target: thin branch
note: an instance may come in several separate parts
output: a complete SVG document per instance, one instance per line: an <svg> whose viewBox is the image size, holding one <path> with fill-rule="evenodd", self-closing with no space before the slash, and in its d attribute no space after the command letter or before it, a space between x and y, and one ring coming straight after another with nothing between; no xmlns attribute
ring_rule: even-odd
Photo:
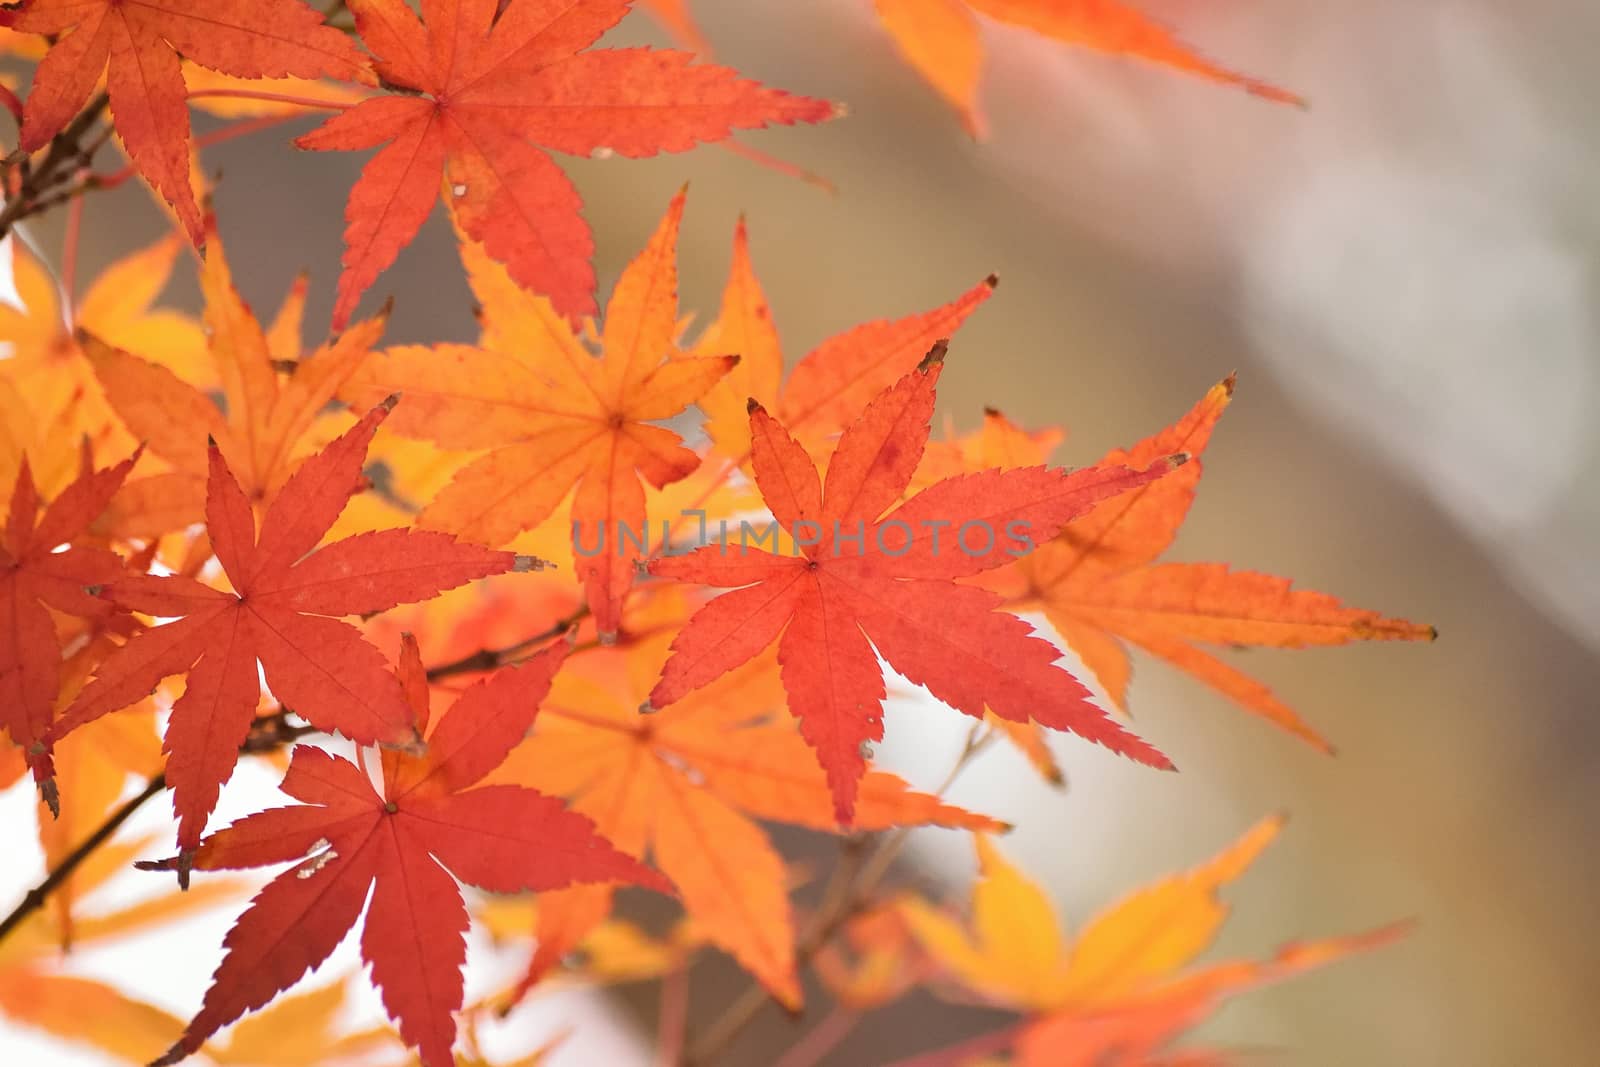
<svg viewBox="0 0 1600 1067"><path fill-rule="evenodd" d="M150 779L142 790L119 807L87 838L70 853L36 886L27 893L23 899L0 924L0 942L32 913L42 907L51 893L70 877L76 869L116 832L119 828L147 802L162 791L166 786L165 774L158 774Z"/></svg>
<svg viewBox="0 0 1600 1067"><path fill-rule="evenodd" d="M795 958L797 968L805 966L849 920L869 905L877 888L910 837L911 827L901 827L880 842L869 858L848 876L844 892L825 891L823 901L797 939ZM705 1031L691 1047L684 1061L685 1067L708 1063L715 1059L755 1018L772 999L763 987L753 981ZM996 734L981 721L974 723L952 768L934 793L941 798L976 757L991 744Z"/></svg>
<svg viewBox="0 0 1600 1067"><path fill-rule="evenodd" d="M0 923L0 942L29 915L42 907L50 895L80 866L114 835L117 830L146 803L166 788L166 774L160 773L149 779L139 793L123 803L51 870ZM256 720L249 736L239 750L242 755L259 754L274 751L317 730L309 725L294 725L288 722L289 711L281 707L277 711Z"/></svg>
<svg viewBox="0 0 1600 1067"><path fill-rule="evenodd" d="M513 644L494 649L484 648L454 661L431 668L426 672L427 680L433 681L459 674L493 670L523 660L534 648L568 632L590 613L585 603L546 629Z"/></svg>
<svg viewBox="0 0 1600 1067"><path fill-rule="evenodd" d="M21 173L22 180L0 210L0 237L7 233L15 223L41 209L40 197L51 190L63 179L63 169L68 174L87 165L89 156L101 141L97 141L87 147L80 143L87 132L101 117L109 102L108 94L101 92L59 133L54 137L41 159L34 165L29 154L19 147L3 160L8 172L6 186L10 190L9 172Z"/></svg>

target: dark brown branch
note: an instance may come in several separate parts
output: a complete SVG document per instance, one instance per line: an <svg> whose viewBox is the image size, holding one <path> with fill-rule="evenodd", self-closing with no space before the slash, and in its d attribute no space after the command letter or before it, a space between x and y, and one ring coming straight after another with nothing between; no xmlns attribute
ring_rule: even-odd
<svg viewBox="0 0 1600 1067"><path fill-rule="evenodd" d="M122 804L87 838L68 855L39 884L29 891L23 899L0 924L0 942L32 913L42 907L52 892L56 889L133 815L148 801L161 792L166 784L164 774L158 774L149 780L141 792Z"/></svg>
<svg viewBox="0 0 1600 1067"><path fill-rule="evenodd" d="M8 188L11 169L18 169L23 176L20 186L0 210L0 236L4 236L16 222L60 201L62 195L48 196L80 170L87 167L94 152L104 141L104 135L84 144L84 137L102 115L108 104L108 96L102 91L60 132L54 137L42 158L34 166L28 154L19 148L4 160Z"/></svg>
<svg viewBox="0 0 1600 1067"><path fill-rule="evenodd" d="M165 789L166 779L163 773L150 778L140 792L122 804L35 886L0 924L0 942L29 915L41 907L52 892L56 889L146 803ZM240 749L241 755L267 753L282 747L303 736L315 732L313 727L292 725L287 720L288 712L281 708L277 712L257 719L250 735Z"/></svg>
<svg viewBox="0 0 1600 1067"><path fill-rule="evenodd" d="M484 648L454 661L428 669L426 676L430 682L455 675L492 670L520 661L538 646L565 634L590 613L586 603L542 631L510 645L495 649Z"/></svg>

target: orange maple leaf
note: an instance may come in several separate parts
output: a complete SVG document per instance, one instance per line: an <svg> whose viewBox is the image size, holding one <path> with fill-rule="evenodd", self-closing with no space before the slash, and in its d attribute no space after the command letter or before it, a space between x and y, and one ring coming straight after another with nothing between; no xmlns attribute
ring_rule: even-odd
<svg viewBox="0 0 1600 1067"><path fill-rule="evenodd" d="M360 945L386 1009L427 1067L450 1065L456 1025L452 1014L462 1006L468 913L454 878L495 893L552 890L583 882L626 882L672 893L664 877L608 845L585 816L568 811L559 800L519 786L478 784L528 731L567 650L562 641L519 666L503 669L474 683L430 729L425 675L414 642L409 642L393 681L407 693L414 726L429 741L426 755L384 752L381 795L361 767L317 748L298 746L280 788L303 805L255 813L206 838L192 861L202 869L240 869L297 861L258 894L224 940L226 952L200 1010L179 1042L157 1064L175 1064L199 1049L206 1038L244 1013L260 1007L325 960L356 921L372 892ZM145 866L182 868L182 856Z"/></svg>
<svg viewBox="0 0 1600 1067"><path fill-rule="evenodd" d="M678 888L685 910L704 937L730 953L786 1005L797 1009L801 1000L784 863L754 818L826 830L835 828L828 783L786 714L776 659L766 655L656 715L641 718L636 711L655 679L667 649L655 641L588 661L558 678L540 718L539 732L512 754L495 779L531 784L569 798L620 850L642 858L648 853ZM861 783L855 827L869 831L902 825L935 825L995 830L1003 825L912 790L894 774L868 770ZM537 947L524 988L574 948L609 911L609 890L582 890L539 899Z"/></svg>
<svg viewBox="0 0 1600 1067"><path fill-rule="evenodd" d="M1273 102L1305 106L1297 94L1214 63L1183 42L1177 34L1124 0L874 0L878 16L904 57L930 85L956 109L970 135L979 140L986 136L987 124L978 101L985 54L978 15L1070 45L1151 62L1219 83L1232 85ZM687 0L640 0L677 40L698 53L709 54L704 35L690 15Z"/></svg>
<svg viewBox="0 0 1600 1067"><path fill-rule="evenodd" d="M221 405L202 389L209 382L190 382L166 367L125 350L83 329L77 338L113 409L131 433L172 469L132 482L113 504L107 525L124 536L156 536L200 520L208 474L207 437L216 443L255 509L267 507L303 457L306 436L340 386L355 371L385 328L386 314L358 323L301 360L299 334L305 291L304 280L296 284L271 327L264 328L236 290L220 239L211 239L200 275L212 375L221 385Z"/></svg>
<svg viewBox="0 0 1600 1067"><path fill-rule="evenodd" d="M848 824L865 764L863 745L881 738L884 690L878 652L900 673L967 715L982 716L986 706L1003 718L1065 728L1148 765L1171 768L1167 757L1111 720L1072 676L1054 664L1060 653L1016 616L998 612L999 595L953 581L1008 563L1099 502L1152 481L1176 466L1173 459L1158 460L1139 472L1116 464L1071 473L1041 466L1005 472L994 470L934 484L891 511L913 476L925 447L944 350L941 344L914 371L880 394L842 435L822 481L812 460L777 420L752 400L750 419L755 479L780 530L792 533L802 551L784 556L742 543L733 551L727 542L651 562L652 574L736 589L712 600L684 625L649 703L667 706L777 642L789 705L828 775L838 819ZM976 549L960 539L974 526L984 538Z"/></svg>
<svg viewBox="0 0 1600 1067"><path fill-rule="evenodd" d="M193 379L205 362L205 340L199 324L181 313L151 306L171 277L173 265L184 244L176 234L135 251L108 265L70 306L63 299L61 284L21 241L13 241L12 268L21 307L0 303L0 341L9 344L10 358L0 360L0 486L12 484L23 452L28 453L33 477L43 493L53 493L76 476L81 443L86 437L97 454L130 453L139 440L123 431L74 335L81 328L120 346L158 357L163 364ZM203 374L196 381L205 388L215 383Z"/></svg>
<svg viewBox="0 0 1600 1067"><path fill-rule="evenodd" d="M692 349L698 354L738 353L741 362L699 400L715 450L734 463L747 463L750 452L748 400L752 398L773 413L811 451L844 428L874 396L914 369L938 340L951 338L967 319L993 295L999 279L992 274L944 305L900 318L865 322L827 339L799 360L785 382L784 358L768 304L750 258L747 227L741 217L735 231L731 263L718 318L703 330Z"/></svg>
<svg viewBox="0 0 1600 1067"><path fill-rule="evenodd" d="M166 676L187 672L187 687L172 709L165 745L181 850L194 849L248 732L260 692L257 661L274 695L320 729L337 730L362 743L409 743L413 738L411 713L381 654L339 616L366 614L423 599L476 578L531 566L529 559L464 543L442 533L397 529L359 535L314 550L359 483L367 444L389 410L381 405L297 470L257 528L248 499L213 443L205 515L213 550L236 591L227 593L182 576L127 576L108 585L103 595L114 605L174 620L138 633L99 665L94 678L50 729L46 743L143 697Z"/></svg>
<svg viewBox="0 0 1600 1067"><path fill-rule="evenodd" d="M1008 862L983 835L976 835L980 877L972 892L970 933L954 918L913 897L903 901L902 912L918 940L960 988L991 1004L1029 1015L1023 1028L999 1032L992 1049L1012 1047L1021 1067L1095 1067L1102 1064L1137 1066L1206 1016L1227 997L1393 941L1406 931L1404 923L1353 936L1289 944L1264 961L1234 961L1190 967L1214 938L1230 911L1218 896L1220 888L1240 876L1282 829L1282 817L1265 819L1209 862L1136 891L1097 915L1070 941L1063 936L1053 906L1043 891Z"/></svg>
<svg viewBox="0 0 1600 1067"><path fill-rule="evenodd" d="M678 322L676 247L685 194L677 194L649 245L626 267L608 303L601 338L603 357L596 361L547 300L518 289L490 262L478 256L473 281L484 307L486 349L454 345L392 347L369 360L340 393L358 405L395 391L408 398L392 423L396 431L458 449L490 449L459 471L419 517L418 524L496 547L545 521L574 487L572 536L579 575L602 638L614 636L646 534L646 503L641 477L659 488L692 473L701 461L673 432L653 423L680 413L739 361L737 356L679 357L674 346Z"/></svg>
<svg viewBox="0 0 1600 1067"><path fill-rule="evenodd" d="M1067 525L1060 536L1015 565L1015 573L997 575L994 587L1010 594L1009 610L1040 610L1105 689L1116 708L1126 710L1131 670L1124 644L1132 644L1173 664L1263 717L1327 752L1330 744L1264 685L1197 646L1201 644L1289 648L1336 645L1365 640L1432 640L1434 628L1347 606L1325 593L1292 588L1289 580L1217 563L1162 563L1157 561L1173 541L1193 501L1203 469L1202 455L1235 387L1232 376L1216 386L1180 421L1128 449L1112 450L1100 462L1136 466L1180 450L1193 459L1172 476L1135 491ZM982 466L1039 463L1047 452L991 412Z"/></svg>
<svg viewBox="0 0 1600 1067"><path fill-rule="evenodd" d="M1303 106L1301 98L1292 92L1213 63L1184 43L1175 33L1124 0L916 0L875 0L879 17L907 61L958 111L970 135L981 140L988 125L977 101L984 56L977 14L1033 32L1049 39L1110 54L1134 57L1236 87L1274 102Z"/></svg>
<svg viewBox="0 0 1600 1067"><path fill-rule="evenodd" d="M190 183L190 124L180 55L225 74L254 78L292 75L305 78L328 76L350 81L372 82L366 58L342 32L323 25L322 16L302 0L213 0L200 6L181 0L23 0L0 11L0 25L56 39L38 67L26 103L19 144L27 152L41 148L86 105L103 72L115 127L138 170L169 202L196 246L205 241L205 226Z"/></svg>
<svg viewBox="0 0 1600 1067"><path fill-rule="evenodd" d="M423 2L421 20L400 0L350 0L358 29L377 59L380 78L397 93L365 101L298 139L299 147L317 150L364 150L386 145L366 166L347 203L344 266L334 313L334 329L342 328L362 294L413 237L441 195L461 229L507 268L519 285L548 295L559 312L573 317L594 312L593 242L576 190L545 150L584 156L603 150L634 158L685 149L770 123L820 122L836 114L832 104L762 87L721 66L693 65L690 53L649 49L585 50L629 11L629 0L578 0L557 6L539 0Z"/></svg>

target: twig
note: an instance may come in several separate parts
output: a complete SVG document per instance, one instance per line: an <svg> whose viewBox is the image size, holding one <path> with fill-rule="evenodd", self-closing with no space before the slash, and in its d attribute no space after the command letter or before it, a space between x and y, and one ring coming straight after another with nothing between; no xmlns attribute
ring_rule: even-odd
<svg viewBox="0 0 1600 1067"><path fill-rule="evenodd" d="M23 175L21 183L0 210L0 236L6 234L16 222L40 209L40 197L54 188L60 181L62 168L69 167L74 170L87 164L86 153L91 154L100 141L86 149L79 141L99 119L109 102L108 94L101 92L53 139L37 166L33 166L28 153L19 148L4 159L5 167L19 169Z"/></svg>
<svg viewBox="0 0 1600 1067"><path fill-rule="evenodd" d="M146 803L166 788L166 775L162 772L150 778L140 792L122 804L52 869L0 923L0 942L30 914L44 905L51 893L56 889ZM312 726L289 724L287 709L281 708L256 720L249 736L239 750L242 755L259 754L273 751L316 731Z"/></svg>
<svg viewBox="0 0 1600 1067"><path fill-rule="evenodd" d="M517 662L537 646L565 634L590 613L586 603L544 630L510 645L495 649L482 649L454 661L431 668L426 673L427 680L432 681L459 674L491 670Z"/></svg>
<svg viewBox="0 0 1600 1067"><path fill-rule="evenodd" d="M4 939L32 913L42 907L52 892L56 889L133 815L147 802L162 791L166 786L165 774L158 774L149 780L141 792L122 804L87 838L70 853L36 886L28 891L24 898L0 924L0 940Z"/></svg>
<svg viewBox="0 0 1600 1067"><path fill-rule="evenodd" d="M878 885L887 873L910 836L911 827L901 827L884 839L859 868L848 875L845 891L836 893L825 891L823 901L797 939L795 958L797 968L805 966L848 921L868 905ZM711 1062L744 1030L771 1000L770 996L758 983L751 983L705 1031L691 1047L683 1062L686 1067ZM963 771L997 736L981 720L973 725L953 766L934 793L943 797Z"/></svg>

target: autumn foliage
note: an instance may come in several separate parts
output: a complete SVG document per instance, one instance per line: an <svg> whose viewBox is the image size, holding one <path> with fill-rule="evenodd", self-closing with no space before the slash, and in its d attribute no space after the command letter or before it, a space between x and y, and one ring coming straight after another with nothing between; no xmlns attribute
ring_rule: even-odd
<svg viewBox="0 0 1600 1067"><path fill-rule="evenodd" d="M599 304L590 225L558 157L676 153L750 129L834 120L840 105L769 87L689 51L600 47L628 0L352 0L318 9L299 0L23 0L0 7L4 50L37 65L6 102L18 119L0 223L20 302L0 309L0 720L3 781L36 790L47 880L0 925L0 1011L129 1062L482 1064L475 1026L558 983L687 980L697 959L726 953L754 983L704 1035L663 1017L663 1062L712 1063L769 997L796 1013L819 994L858 1016L917 991L1003 1009L1015 1020L926 1062L1098 1067L1223 1062L1175 1045L1226 998L1392 940L1401 928L1289 944L1262 959L1200 960L1228 912L1219 897L1283 828L1271 817L1209 861L1135 892L1068 936L1045 892L1002 855L1006 823L941 797L958 772L999 741L1059 785L1053 736L1069 734L1162 774L1185 760L1143 738L1129 718L1133 654L1170 663L1301 742L1330 753L1339 728L1323 708L1302 716L1224 651L1432 639L1433 631L1229 562L1168 562L1236 386L1229 375L1166 427L1129 427L1127 447L1057 465L1058 429L1021 427L990 410L969 434L932 434L943 366L968 357L960 327L996 296L992 275L919 311L850 327L788 364L740 221L720 309L680 307L677 247L693 199L681 191ZM259 128L330 111L297 148L371 153L347 199L342 276L291 282L281 308L265 322L240 298L207 194L190 107ZM1127 2L865 0L907 61L981 134L979 21L993 18L1061 42L1149 61L1282 103L1298 97L1203 58ZM237 914L187 1022L141 1001L137 982L112 985L65 972L61 949L156 930L206 905ZM476 343L384 344L387 310L356 312L439 202L449 214L481 327ZM172 218L173 234L116 262L77 295L12 234L18 223L63 204L76 240L93 189L138 177ZM911 783L872 761L901 679L923 692L926 716L967 716L971 732L945 783ZM915 826L971 834L980 867L965 910L913 889L893 862ZM347 980L291 992L354 929L393 1031L347 1032L337 1022ZM484 1000L466 1002L467 932L474 922L520 952L522 975ZM212 815L242 760L276 765L289 802L218 826ZM784 857L764 824L790 824L840 839L835 869L803 871ZM105 910L95 893L133 862L161 889L149 904ZM174 820L163 840L118 834L131 813L165 792ZM692 51L709 50L685 2L642 1ZM171 274L199 278L199 319L155 303ZM332 324L303 321L308 285L335 285ZM651 890L671 921L642 927L631 888ZM558 1034L535 1034L523 1064L559 1049ZM103 170L95 151L104 141L126 157Z"/></svg>

